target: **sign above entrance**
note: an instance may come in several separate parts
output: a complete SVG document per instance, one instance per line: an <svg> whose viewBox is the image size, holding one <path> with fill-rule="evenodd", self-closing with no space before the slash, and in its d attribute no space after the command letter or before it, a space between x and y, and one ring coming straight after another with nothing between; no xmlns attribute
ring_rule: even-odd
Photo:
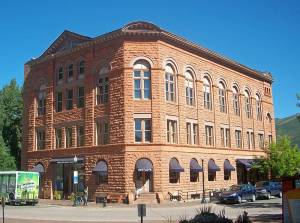
<svg viewBox="0 0 300 223"><path fill-rule="evenodd" d="M78 171L74 171L73 176L73 180L74 184L78 184Z"/></svg>
<svg viewBox="0 0 300 223"><path fill-rule="evenodd" d="M50 160L50 162L60 164L70 164L75 163L74 159L74 157L70 158L55 158ZM84 160L84 158L82 157L77 157L77 161L76 163L83 162Z"/></svg>

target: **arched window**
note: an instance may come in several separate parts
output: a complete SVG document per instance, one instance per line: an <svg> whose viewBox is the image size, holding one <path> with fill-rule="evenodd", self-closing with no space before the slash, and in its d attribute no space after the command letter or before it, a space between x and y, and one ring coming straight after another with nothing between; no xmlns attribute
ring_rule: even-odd
<svg viewBox="0 0 300 223"><path fill-rule="evenodd" d="M147 61L143 60L139 60L134 64L133 68L134 70L134 98L137 99L150 99L151 95L151 69L150 65Z"/></svg>
<svg viewBox="0 0 300 223"><path fill-rule="evenodd" d="M96 182L99 184L107 184L108 182L108 167L106 162L102 160L100 161L96 164L96 165L93 170L94 173L96 173Z"/></svg>
<svg viewBox="0 0 300 223"><path fill-rule="evenodd" d="M79 79L83 78L85 70L85 61L83 60L82 59L79 63L78 73L78 77Z"/></svg>
<svg viewBox="0 0 300 223"><path fill-rule="evenodd" d="M166 65L165 70L165 82L166 100L169 101L174 102L176 101L176 97L175 80L174 69L170 65Z"/></svg>
<svg viewBox="0 0 300 223"><path fill-rule="evenodd" d="M61 82L63 80L64 76L64 74L63 67L59 67L57 74L57 82Z"/></svg>
<svg viewBox="0 0 300 223"><path fill-rule="evenodd" d="M42 85L39 90L38 94L37 107L37 112L38 116L45 115L46 111L46 86L44 85Z"/></svg>
<svg viewBox="0 0 300 223"><path fill-rule="evenodd" d="M235 171L235 168L230 164L229 160L226 159L224 162L224 167L223 165L224 171L224 180L230 180L231 178L231 171Z"/></svg>
<svg viewBox="0 0 300 223"><path fill-rule="evenodd" d="M216 165L214 160L212 159L210 159L208 163L208 181L216 181L216 172L221 170L220 169L217 165Z"/></svg>
<svg viewBox="0 0 300 223"><path fill-rule="evenodd" d="M176 183L180 182L180 172L184 172L184 170L180 165L177 159L176 158L172 158L170 161L169 166L169 182L172 183Z"/></svg>
<svg viewBox="0 0 300 223"><path fill-rule="evenodd" d="M245 108L246 116L247 118L251 118L252 114L251 109L251 101L250 94L248 90L245 90L245 95L244 93L245 97Z"/></svg>
<svg viewBox="0 0 300 223"><path fill-rule="evenodd" d="M232 90L233 94L233 99L232 97L233 102L233 106L234 114L238 116L240 116L240 110L239 95L239 91L237 87L235 85Z"/></svg>
<svg viewBox="0 0 300 223"><path fill-rule="evenodd" d="M226 95L225 84L223 82L219 82L219 98L220 112L225 113L227 113L226 102Z"/></svg>
<svg viewBox="0 0 300 223"><path fill-rule="evenodd" d="M190 71L186 71L185 74L185 81L186 97L186 101L187 105L194 106L195 104L195 94L194 83L194 79L192 73Z"/></svg>
<svg viewBox="0 0 300 223"><path fill-rule="evenodd" d="M267 113L267 120L270 124L272 122L272 118L270 113Z"/></svg>
<svg viewBox="0 0 300 223"><path fill-rule="evenodd" d="M105 67L100 70L99 75L97 86L96 96L97 100L97 105L101 104L105 104L108 103L109 89L109 80L108 76L109 70L107 67Z"/></svg>
<svg viewBox="0 0 300 223"><path fill-rule="evenodd" d="M261 98L259 94L257 94L255 95L256 101L256 106L257 120L262 121L262 111Z"/></svg>
<svg viewBox="0 0 300 223"><path fill-rule="evenodd" d="M73 72L74 74L73 69L73 64L69 64L67 68L69 69L67 69L68 79L73 79Z"/></svg>
<svg viewBox="0 0 300 223"><path fill-rule="evenodd" d="M211 110L212 109L212 105L211 88L211 84L208 78L206 77L204 77L203 80L203 92L204 96L203 94L204 102L204 108L207 109Z"/></svg>
<svg viewBox="0 0 300 223"><path fill-rule="evenodd" d="M198 161L194 158L192 160L191 158L190 165L190 182L198 182L199 180L199 172L202 172L203 170L203 168L199 165Z"/></svg>

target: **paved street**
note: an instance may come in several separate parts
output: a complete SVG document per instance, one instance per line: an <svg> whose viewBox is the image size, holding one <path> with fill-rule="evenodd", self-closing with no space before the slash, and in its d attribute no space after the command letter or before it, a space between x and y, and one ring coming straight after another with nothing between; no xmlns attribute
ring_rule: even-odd
<svg viewBox="0 0 300 223"><path fill-rule="evenodd" d="M60 222L69 222L80 221L81 223L90 222L138 222L137 211L136 205L108 205L108 207L104 208L100 206L92 205L85 207L78 207L44 204L42 203L36 206L6 206L6 210L5 214L7 223L11 223L20 222L24 223L35 222L49 223ZM244 203L240 205L230 205L210 204L217 213L225 208L226 217L227 216L234 219L245 210L246 210L255 222L280 222L281 212L281 199L276 198L269 200L259 200L253 203ZM175 221L185 216L189 218L195 215L195 210L203 205L197 202L175 203L176 202L160 205L147 205L147 217L145 218L145 222L170 222L170 220Z"/></svg>

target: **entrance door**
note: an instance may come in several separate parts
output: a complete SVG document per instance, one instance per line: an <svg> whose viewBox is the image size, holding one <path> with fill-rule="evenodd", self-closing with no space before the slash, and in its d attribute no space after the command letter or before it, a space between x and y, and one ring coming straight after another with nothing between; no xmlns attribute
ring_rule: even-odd
<svg viewBox="0 0 300 223"><path fill-rule="evenodd" d="M136 178L136 190L138 194L142 193L143 192L152 192L152 171L147 171L149 172L143 171L137 171Z"/></svg>
<svg viewBox="0 0 300 223"><path fill-rule="evenodd" d="M151 192L152 190L152 184L151 186L152 182L152 172L144 172L144 191L147 192Z"/></svg>

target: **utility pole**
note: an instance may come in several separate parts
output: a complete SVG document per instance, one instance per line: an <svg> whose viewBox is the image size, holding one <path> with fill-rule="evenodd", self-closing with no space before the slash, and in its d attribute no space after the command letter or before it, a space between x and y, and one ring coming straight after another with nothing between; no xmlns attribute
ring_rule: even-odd
<svg viewBox="0 0 300 223"><path fill-rule="evenodd" d="M203 159L201 160L202 164L202 192L203 190L202 202L200 203L206 203L205 194L205 185L204 178L205 180L204 173L204 160Z"/></svg>

